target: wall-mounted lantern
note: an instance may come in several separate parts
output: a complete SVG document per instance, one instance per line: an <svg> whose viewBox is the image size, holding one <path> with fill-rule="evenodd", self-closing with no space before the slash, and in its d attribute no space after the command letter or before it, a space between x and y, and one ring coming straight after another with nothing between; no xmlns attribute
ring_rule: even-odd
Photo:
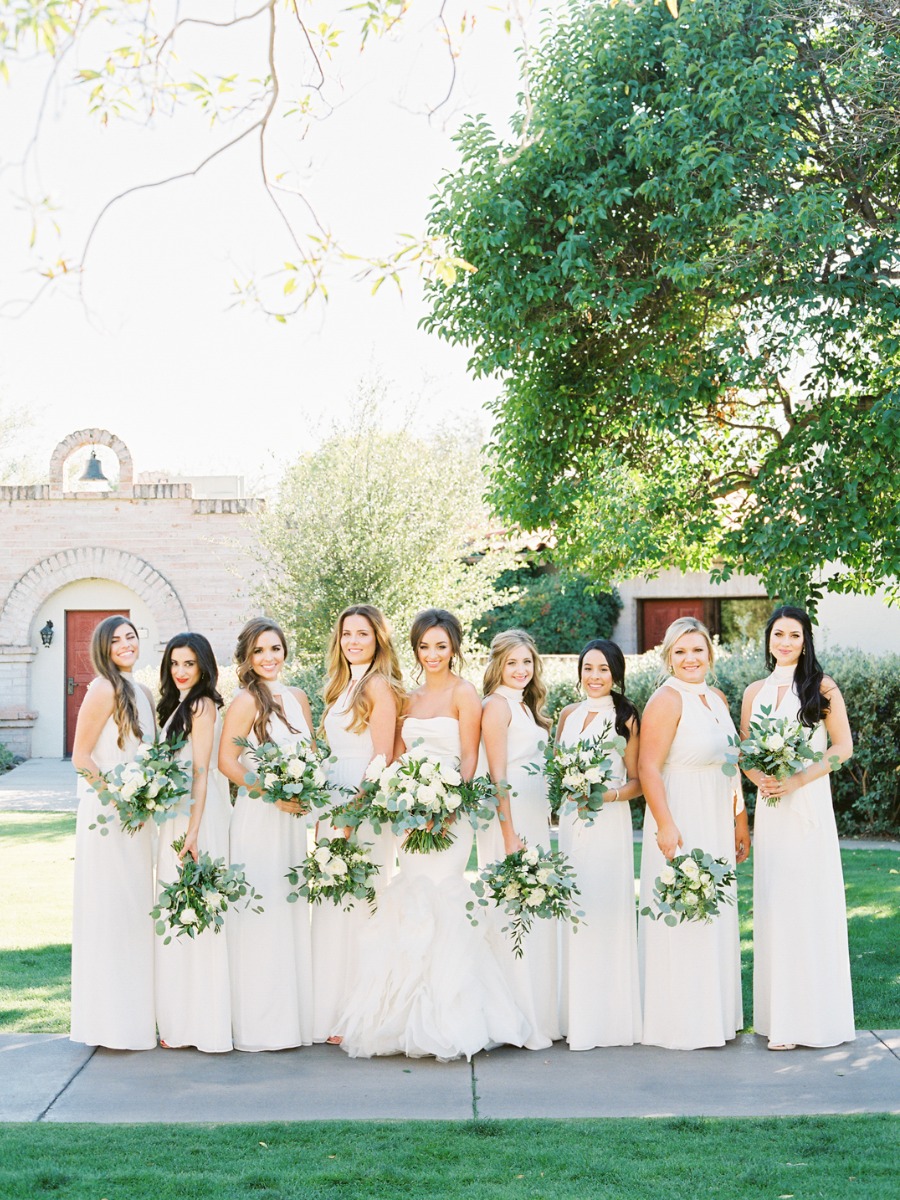
<svg viewBox="0 0 900 1200"><path fill-rule="evenodd" d="M42 643L45 648L49 648L52 644L54 633L53 621L48 619L44 626L40 631L40 636Z"/></svg>

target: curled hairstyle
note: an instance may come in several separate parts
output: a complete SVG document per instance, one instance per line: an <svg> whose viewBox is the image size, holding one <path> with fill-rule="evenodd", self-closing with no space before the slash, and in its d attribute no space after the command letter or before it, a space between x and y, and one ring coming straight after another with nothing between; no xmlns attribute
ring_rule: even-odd
<svg viewBox="0 0 900 1200"><path fill-rule="evenodd" d="M271 716L277 715L291 732L299 735L301 731L294 729L287 720L283 707L279 699L273 695L265 681L259 678L254 669L252 656L255 644L262 634L268 632L274 633L283 647L285 659L288 655L288 644L281 628L269 618L257 617L248 621L239 634L235 654L239 684L252 695L256 704L257 714L252 729L259 743L268 741Z"/></svg>
<svg viewBox="0 0 900 1200"><path fill-rule="evenodd" d="M485 697L493 693L502 682L502 675L507 659L516 648L523 647L531 653L533 662L533 675L523 692L523 699L539 725L549 731L551 722L545 711L547 688L543 680L542 664L535 642L529 633L520 629L512 629L496 634L490 643L490 657L483 676L483 693Z"/></svg>
<svg viewBox="0 0 900 1200"><path fill-rule="evenodd" d="M341 640L345 618L360 616L369 623L375 638L375 651L364 675L354 690L348 712L353 716L348 728L351 733L362 733L368 723L374 705L371 683L373 678L380 677L387 683L396 700L398 713L402 711L405 700L405 693L399 661L388 622L380 610L369 604L350 605L341 612L332 631L327 650L326 678L323 691L326 714L345 691L352 677L350 667L342 649Z"/></svg>
<svg viewBox="0 0 900 1200"><path fill-rule="evenodd" d="M167 741L174 742L181 736L190 738L193 716L199 709L203 699L209 699L220 709L224 702L217 689L218 667L213 650L207 638L200 634L191 632L183 632L170 639L165 649L160 666L160 699L157 706L158 719L161 727L171 718L166 734ZM184 648L189 649L195 657L199 673L198 679L183 700L172 676L171 661L173 651Z"/></svg>
<svg viewBox="0 0 900 1200"><path fill-rule="evenodd" d="M672 675L671 656L674 645L683 636L690 633L697 633L705 640L708 649L710 666L708 671L712 672L715 656L714 645L708 629L701 621L694 617L686 616L679 618L672 622L666 631L660 649L663 665L663 669L659 677L659 682L663 682Z"/></svg>
<svg viewBox="0 0 900 1200"><path fill-rule="evenodd" d="M410 643L415 659L417 671L417 677L421 677L422 669L419 659L419 644L427 631L433 628L440 628L446 633L452 652L450 667L459 671L463 670L464 662L462 651L463 630L458 618L448 611L440 608L429 608L418 613L413 620L410 631Z"/></svg>
<svg viewBox="0 0 900 1200"><path fill-rule="evenodd" d="M616 733L628 740L632 732L628 722L634 720L636 732L640 730L640 716L636 706L625 694L625 674L626 666L624 654L616 643L607 639L593 639L584 646L579 656L578 665L578 679L580 684L584 661L587 654L595 650L603 654L610 669L613 683L611 694L616 713L615 726Z"/></svg>
<svg viewBox="0 0 900 1200"><path fill-rule="evenodd" d="M91 662L97 675L109 681L114 688L114 699L113 716L118 729L117 746L122 749L129 734L140 740L144 734L140 725L134 685L129 686L122 673L114 664L111 657L112 641L116 630L123 624L129 626L138 637L137 628L129 618L121 615L112 615L99 622L93 633L90 648Z"/></svg>
<svg viewBox="0 0 900 1200"><path fill-rule="evenodd" d="M779 620L790 619L800 624L803 632L803 648L795 669L794 688L800 702L799 719L806 728L813 728L830 712L830 702L821 690L824 671L816 656L811 621L805 610L791 605L782 605L775 609L766 625L764 633L764 649L766 665L769 670L775 669L776 661L770 649L770 639L773 628Z"/></svg>

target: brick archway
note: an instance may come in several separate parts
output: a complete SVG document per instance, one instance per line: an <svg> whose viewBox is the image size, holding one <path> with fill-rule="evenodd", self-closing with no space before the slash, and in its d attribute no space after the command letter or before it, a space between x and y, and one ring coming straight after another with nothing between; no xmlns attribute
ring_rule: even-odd
<svg viewBox="0 0 900 1200"><path fill-rule="evenodd" d="M120 438L107 430L92 428L74 432L62 440L55 449L50 459L50 497L56 499L63 497L63 472L65 464L71 454L86 445L101 445L110 448L117 457L120 471L117 491L120 496L131 496L133 492L134 473L133 460L127 446Z"/></svg>
<svg viewBox="0 0 900 1200"><path fill-rule="evenodd" d="M53 593L66 584L84 579L106 579L124 584L144 600L156 618L160 631L176 632L190 627L184 606L173 586L146 561L128 552L104 547L84 547L62 551L43 560L23 575L12 589L0 614L0 645L25 646L30 644L31 622L41 606Z"/></svg>

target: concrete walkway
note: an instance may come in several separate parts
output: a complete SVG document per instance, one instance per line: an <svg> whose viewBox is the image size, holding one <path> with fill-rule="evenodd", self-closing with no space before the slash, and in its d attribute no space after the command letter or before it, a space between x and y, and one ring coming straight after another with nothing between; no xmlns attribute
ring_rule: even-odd
<svg viewBox="0 0 900 1200"><path fill-rule="evenodd" d="M396 1057L353 1061L336 1047L320 1046L276 1053L207 1055L191 1051L118 1052L72 1044L64 1035L0 1035L0 1122L239 1122L347 1119L351 1120L626 1117L639 1116L793 1116L810 1114L900 1112L900 1031L860 1031L854 1043L824 1050L769 1053L763 1038L744 1034L728 1047L684 1053L640 1046L571 1053L559 1042L551 1050L534 1052L505 1048L479 1055L470 1063Z"/></svg>

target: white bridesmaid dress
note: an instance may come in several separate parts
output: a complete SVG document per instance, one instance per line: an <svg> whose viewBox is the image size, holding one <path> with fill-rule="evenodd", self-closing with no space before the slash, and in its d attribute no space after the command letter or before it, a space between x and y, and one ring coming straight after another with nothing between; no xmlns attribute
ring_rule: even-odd
<svg viewBox="0 0 900 1200"><path fill-rule="evenodd" d="M123 831L112 806L102 806L97 791L82 777L77 778L78 807L76 821L72 955L71 1041L124 1050L149 1050L157 1045L154 1000L154 924L150 915L154 902L153 864L155 827L151 821L132 835ZM122 748L118 746L119 729L111 715L103 727L91 754L100 772L107 772L117 765L133 760L141 741L129 732ZM125 677L135 696L143 741L152 739L155 725L152 707L144 690ZM100 813L111 817L104 837L99 828L89 829Z"/></svg>
<svg viewBox="0 0 900 1200"><path fill-rule="evenodd" d="M226 914L234 1048L246 1051L279 1050L313 1043L312 955L309 904L303 899L288 904L288 871L302 863L309 849L310 816L294 816L240 789L233 811L230 830L231 861L243 864L247 879L262 896L263 913L231 908ZM300 703L287 687L278 683L269 685L271 692L280 697L286 719L296 732L292 732L277 714L271 717L268 740L284 745L311 736ZM257 770L248 753L241 758L249 774ZM257 743L252 731L248 740Z"/></svg>
<svg viewBox="0 0 900 1200"><path fill-rule="evenodd" d="M581 894L576 903L585 913L584 923L564 926L561 986L561 1023L569 1048L577 1051L607 1046L630 1045L641 1040L642 1026L638 962L632 822L629 803L617 801L604 804L590 827L572 813L562 813L559 826L559 847L568 857L576 875ZM568 715L559 741L568 748L598 736L608 722L614 731L616 713L612 696L582 702ZM615 753L617 781L624 785L627 775L623 759ZM586 725L590 712L598 714Z"/></svg>
<svg viewBox="0 0 900 1200"><path fill-rule="evenodd" d="M360 938L364 938L370 915L369 904L358 899L348 912L328 901L311 906L314 997L314 1041L321 1042L333 1034L348 998L357 967ZM368 729L356 734L348 728L352 720L349 709L353 687L368 669L368 664L352 664L350 685L324 717L326 740L336 761L327 765L330 786L357 789L374 754L373 740ZM373 882L377 896L383 892L393 875L395 854L393 833L385 827L376 835L370 823L364 820L356 829L356 840L367 847L370 859L380 869ZM320 821L317 838L343 837L342 830Z"/></svg>
<svg viewBox="0 0 900 1200"><path fill-rule="evenodd" d="M712 922L684 922L672 927L646 917L639 918L639 961L642 989L643 1043L681 1050L720 1046L734 1038L743 1024L738 914L736 905L723 904ZM681 695L682 713L662 773L672 818L683 836L682 853L698 848L735 864L733 792L735 782L722 773L729 736L736 732L726 704L705 684L692 684L670 677L663 686L673 687ZM641 864L640 907L652 906L653 883L667 862L656 844L657 825L648 805L645 816Z"/></svg>
<svg viewBox="0 0 900 1200"><path fill-rule="evenodd" d="M493 906L488 910L482 910L491 935L491 944L518 1006L529 1021L531 1032L524 1044L526 1049L545 1049L561 1037L559 1010L559 924L556 920L538 919L523 940L523 955L519 959L513 954L512 943L502 929L508 919L502 909ZM551 847L546 780L542 774L530 774L526 768L532 766L539 768L543 762L541 747L549 738L548 732L538 725L530 709L523 704L523 690L500 685L493 694L502 696L509 705L510 723L508 730L507 767L512 823L519 837L530 846ZM505 852L499 819L494 819L488 828L477 835L480 866L503 860ZM487 773L486 755L483 750L478 773Z"/></svg>
<svg viewBox="0 0 900 1200"><path fill-rule="evenodd" d="M472 927L466 916L466 903L474 897L465 875L474 835L466 819L454 824L455 840L448 850L424 854L410 853L399 847L400 873L383 893L360 950L360 974L335 1033L343 1036L342 1049L352 1057L399 1054L411 1057L433 1056L444 1061L472 1055L488 1046L506 1043L522 1046L530 1034L529 1023L516 1004L500 968L489 947L484 923ZM405 718L402 735L407 748L422 739L424 752L445 763L457 763L460 756L459 724L455 717Z"/></svg>
<svg viewBox="0 0 900 1200"><path fill-rule="evenodd" d="M855 1030L843 874L829 779L826 775L783 797L773 806L758 798L754 826L754 1029L775 1043L825 1048L855 1039ZM794 689L794 667L776 667L756 696L752 710L755 717L765 705L773 716L799 720L800 701ZM811 747L827 753L827 735L823 722L812 731ZM778 689L785 689L779 705Z"/></svg>
<svg viewBox="0 0 900 1200"><path fill-rule="evenodd" d="M165 945L162 937L156 936L156 1012L160 1039L170 1047L194 1047L203 1052L225 1052L232 1050L230 989L226 933L208 929L193 939L183 936ZM229 861L228 832L231 810L227 781L216 768L222 725L221 716L217 714L213 748L207 778L206 800L198 834L198 851ZM157 872L157 891L178 879L181 864L171 844L187 832L190 812L170 820L161 828ZM178 755L190 775L192 769L191 743L190 738Z"/></svg>

